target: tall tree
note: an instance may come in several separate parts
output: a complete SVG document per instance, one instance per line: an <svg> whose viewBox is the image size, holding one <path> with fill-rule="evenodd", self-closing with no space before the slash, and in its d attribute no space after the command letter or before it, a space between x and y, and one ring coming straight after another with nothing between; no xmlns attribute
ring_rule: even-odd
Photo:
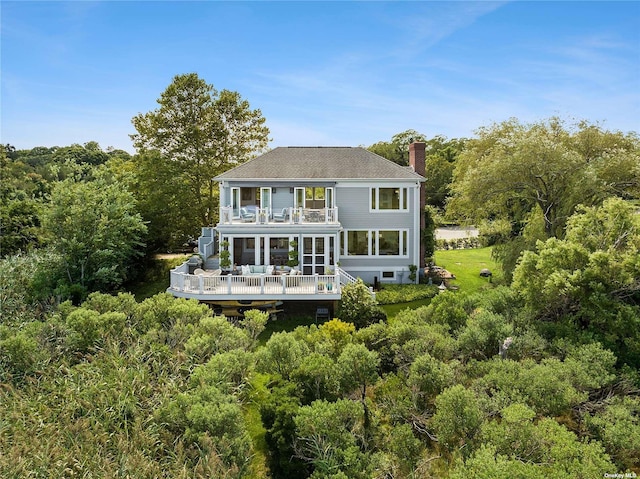
<svg viewBox="0 0 640 479"><path fill-rule="evenodd" d="M459 214L475 219L484 218L494 215L507 215L513 220L520 220L535 208L543 215L546 237L562 237L566 220L574 211L578 204L596 204L605 198L618 192L623 196L632 197L637 195L638 175L640 164L640 140L637 135L604 131L583 121L575 127L568 126L557 117L545 121L526 126L514 119L479 130L477 139L471 140L457 162L453 188L455 197L450 206ZM611 165L623 163L625 168L611 171Z"/></svg>
<svg viewBox="0 0 640 479"><path fill-rule="evenodd" d="M432 205L440 209L444 209L447 200L451 193L450 189L453 178L453 173L457 158L464 149L466 143L466 139L447 139L445 136L437 135L426 141L425 176L426 177L425 186L427 204Z"/></svg>
<svg viewBox="0 0 640 479"><path fill-rule="evenodd" d="M91 182L75 182L69 179L56 184L52 192L50 205L43 215L43 225L50 238L51 246L62 256L65 266L68 286L77 285L84 290L115 290L130 276L133 265L132 260L141 255L141 240L146 230L143 220L135 210L135 202L132 196L122 185L103 176Z"/></svg>
<svg viewBox="0 0 640 479"><path fill-rule="evenodd" d="M214 177L232 167L249 159L267 147L269 131L260 110L251 108L247 100L242 99L238 93L226 90L218 91L194 73L177 75L158 100L159 108L150 112L136 116L131 120L138 133L131 135L134 145L142 155L156 149L161 155L155 159L160 169L173 171L176 175L168 179L173 184L182 184L188 189L188 193L179 197L179 211L186 215L184 219L190 228L186 235L193 234L203 225L213 224L218 214ZM145 169L139 181L157 185L157 178ZM164 166L160 163L167 163L172 166Z"/></svg>
<svg viewBox="0 0 640 479"><path fill-rule="evenodd" d="M508 261L512 268L521 250L533 247L536 238L563 237L566 221L579 204L593 205L612 195L622 196L627 198L638 197L640 164L640 140L635 133L608 132L586 122L570 125L557 118L525 126L515 119L479 129L476 139L470 140L456 162L452 187L453 197L448 206L448 213L473 222L489 219L504 218L512 223L512 237L516 239L517 249L509 254L512 260ZM521 240L528 224L530 231L530 242ZM537 232L532 230L536 220L541 225Z"/></svg>

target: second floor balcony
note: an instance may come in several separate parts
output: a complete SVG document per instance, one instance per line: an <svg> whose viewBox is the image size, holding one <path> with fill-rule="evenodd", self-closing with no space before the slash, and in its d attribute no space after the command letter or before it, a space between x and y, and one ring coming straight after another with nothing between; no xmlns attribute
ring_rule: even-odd
<svg viewBox="0 0 640 479"><path fill-rule="evenodd" d="M338 224L338 207L317 209L309 208L301 208L287 207L280 209L262 208L253 205L249 205L238 208L226 207L220 207L220 224L250 224L254 225L277 224Z"/></svg>

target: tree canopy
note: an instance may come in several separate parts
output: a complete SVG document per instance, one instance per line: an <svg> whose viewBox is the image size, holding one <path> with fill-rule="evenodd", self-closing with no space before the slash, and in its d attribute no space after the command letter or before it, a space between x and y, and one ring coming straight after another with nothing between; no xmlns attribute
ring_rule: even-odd
<svg viewBox="0 0 640 479"><path fill-rule="evenodd" d="M265 149L269 140L269 130L265 125L265 119L259 109L251 109L249 102L241 97L239 93L227 90L218 91L194 73L176 76L157 101L159 106L156 110L134 116L132 122L137 132L130 136L139 154L134 160L137 165L138 182L143 190L148 192L159 191L170 195L164 203L159 197L152 201L175 206L164 212L149 212L148 219L167 224L171 223L186 236L195 234L201 226L214 224L218 214L218 208L214 177L230 168L248 160ZM175 188L175 196L169 192Z"/></svg>
<svg viewBox="0 0 640 479"><path fill-rule="evenodd" d="M565 223L578 204L593 205L612 194L627 198L639 197L640 141L637 135L606 131L584 122L572 127L557 118L525 126L514 119L477 130L478 138L470 140L457 162L454 174L453 190L455 195L450 205L451 213L477 220L495 216L505 216L515 222L525 220L527 214L536 209L542 214L546 237L563 237Z"/></svg>
<svg viewBox="0 0 640 479"><path fill-rule="evenodd" d="M92 182L76 182L69 179L55 185L51 195L51 202L43 217L43 224L51 245L63 258L67 285L78 285L85 290L93 291L97 290L110 291L119 288L127 278L134 267L136 258L142 256L142 239L146 231L146 227L141 217L135 210L135 200L123 185L106 177L102 177Z"/></svg>
<svg viewBox="0 0 640 479"><path fill-rule="evenodd" d="M506 219L510 225L509 238L520 240L510 259L503 258L510 272L514 266L521 250L533 247L536 239L563 238L567 219L574 213L579 204L589 206L598 204L611 195L627 199L640 198L640 138L634 133L611 132L586 122L570 125L557 118L526 125L514 119L478 129L476 138L469 140L456 162L452 186L453 196L447 207L448 215L476 224L484 220Z"/></svg>
<svg viewBox="0 0 640 479"><path fill-rule="evenodd" d="M580 336L596 338L617 354L623 361L636 365L640 364L640 258L640 218L632 205L618 198L609 198L600 207L580 208L579 213L569 218L565 239L550 238L545 242L539 242L535 251L526 251L514 274L513 288L522 295L526 303L537 319L576 327Z"/></svg>

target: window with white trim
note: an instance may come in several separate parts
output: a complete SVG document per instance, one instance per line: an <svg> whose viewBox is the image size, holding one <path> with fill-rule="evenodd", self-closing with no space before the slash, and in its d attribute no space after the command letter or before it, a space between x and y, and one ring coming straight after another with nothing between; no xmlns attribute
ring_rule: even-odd
<svg viewBox="0 0 640 479"><path fill-rule="evenodd" d="M370 209L373 211L408 211L408 188L404 187L372 187L370 190Z"/></svg>
<svg viewBox="0 0 640 479"><path fill-rule="evenodd" d="M346 232L346 239L345 243L346 247L347 255L354 256L369 255L370 247L370 235L368 230L350 230Z"/></svg>
<svg viewBox="0 0 640 479"><path fill-rule="evenodd" d="M342 241L343 253L347 256L393 256L406 257L408 254L408 230L348 230L343 233Z"/></svg>

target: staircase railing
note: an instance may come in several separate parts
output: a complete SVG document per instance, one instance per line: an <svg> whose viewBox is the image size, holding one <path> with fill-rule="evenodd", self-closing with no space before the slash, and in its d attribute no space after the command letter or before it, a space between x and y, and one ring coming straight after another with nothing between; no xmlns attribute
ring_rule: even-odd
<svg viewBox="0 0 640 479"><path fill-rule="evenodd" d="M340 281L341 285L344 285L356 282L358 280L357 279L342 269L338 267L337 266L336 271L340 278Z"/></svg>
<svg viewBox="0 0 640 479"><path fill-rule="evenodd" d="M336 267L336 272L340 278L340 282L341 286L342 286L353 283L357 281L357 278L356 278L348 273L342 269L338 267ZM375 298L375 293L372 288L369 288L369 293L370 291L371 296Z"/></svg>

